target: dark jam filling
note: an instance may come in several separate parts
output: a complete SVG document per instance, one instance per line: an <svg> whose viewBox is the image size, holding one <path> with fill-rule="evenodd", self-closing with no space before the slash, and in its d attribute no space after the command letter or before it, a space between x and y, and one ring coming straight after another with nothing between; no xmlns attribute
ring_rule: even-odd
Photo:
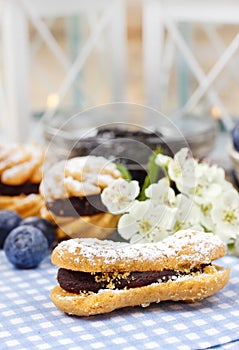
<svg viewBox="0 0 239 350"><path fill-rule="evenodd" d="M67 270L67 269L60 268L58 272L57 279L61 287L65 290L72 293L80 293L93 292L97 293L101 289L124 289L135 288L149 285L153 283L164 283L164 282L176 280L178 277L186 275L186 273L178 271L170 270L156 271L123 273L116 272L101 274L103 273L96 273L94 274L83 272ZM200 269L196 269L189 271L192 273L202 272L205 265L203 265Z"/></svg>
<svg viewBox="0 0 239 350"><path fill-rule="evenodd" d="M75 217L92 215L108 211L101 201L100 193L99 195L93 195L81 198L77 197L72 197L65 199L58 199L51 202L46 203L47 208L57 216L66 217Z"/></svg>
<svg viewBox="0 0 239 350"><path fill-rule="evenodd" d="M6 185L0 182L0 195L7 196L17 196L23 194L27 195L31 194L35 194L39 193L39 184L35 184L30 182L25 182L24 184L15 186L11 185Z"/></svg>

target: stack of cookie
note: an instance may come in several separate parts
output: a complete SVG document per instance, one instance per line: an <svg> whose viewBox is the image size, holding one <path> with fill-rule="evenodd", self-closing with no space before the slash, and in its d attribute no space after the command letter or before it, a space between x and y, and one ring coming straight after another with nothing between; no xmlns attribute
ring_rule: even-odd
<svg viewBox="0 0 239 350"><path fill-rule="evenodd" d="M57 163L47 171L44 174L43 180L40 186L40 192L45 201L45 208L42 209L41 214L43 218L50 220L57 225L58 237L59 240L69 237L95 237L103 239L113 232L117 226L118 217L107 212L101 200L101 192L106 187L115 179L121 177L121 173L117 169L116 165L103 157L89 156L83 157L76 157L65 161L61 161Z"/></svg>
<svg viewBox="0 0 239 350"><path fill-rule="evenodd" d="M4 209L13 210L20 214L24 218L30 216L36 216L40 215L40 211L43 204L43 200L39 193L39 186L42 179L42 168L44 160L44 151L42 147L31 144L9 144L5 145L1 144L0 147L0 209Z"/></svg>

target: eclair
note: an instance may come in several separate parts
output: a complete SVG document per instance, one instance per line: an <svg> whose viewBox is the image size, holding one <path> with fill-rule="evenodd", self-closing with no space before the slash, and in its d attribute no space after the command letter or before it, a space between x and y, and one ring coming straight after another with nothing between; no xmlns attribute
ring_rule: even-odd
<svg viewBox="0 0 239 350"><path fill-rule="evenodd" d="M44 150L41 146L33 144L19 144L0 144L0 209L14 210L24 218L31 216L39 216L43 201L41 196L39 193L39 188L42 177L42 168L45 154Z"/></svg>
<svg viewBox="0 0 239 350"><path fill-rule="evenodd" d="M59 267L57 278L59 284L51 291L51 298L56 307L67 314L79 316L87 316L108 313L117 309L136 306L145 306L167 300L176 301L194 302L199 301L216 293L227 285L231 269L218 266L212 262L226 254L225 245L217 236L188 229L180 231L158 243L133 244L122 242L116 242L108 240L88 239L72 239L61 242L52 252L52 263Z"/></svg>
<svg viewBox="0 0 239 350"><path fill-rule="evenodd" d="M44 173L43 181L40 186L40 192L45 201L45 206L41 212L41 216L55 223L58 227L57 232L59 241L66 238L85 237L104 239L115 230L119 217L108 212L101 200L101 192L106 187L115 179L121 177L121 173L118 170L115 164L103 157L91 156L86 156L82 157L76 157L66 160L57 163Z"/></svg>

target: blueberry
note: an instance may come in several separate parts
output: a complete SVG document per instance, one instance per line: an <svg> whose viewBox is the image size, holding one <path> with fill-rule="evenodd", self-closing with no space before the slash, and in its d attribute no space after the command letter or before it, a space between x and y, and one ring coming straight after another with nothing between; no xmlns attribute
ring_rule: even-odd
<svg viewBox="0 0 239 350"><path fill-rule="evenodd" d="M21 218L16 212L8 210L0 210L0 247L2 250L4 242L10 231L14 229L14 228L18 226L22 219Z"/></svg>
<svg viewBox="0 0 239 350"><path fill-rule="evenodd" d="M50 249L53 247L56 240L56 230L54 226L47 220L37 217L32 216L25 219L19 224L22 225L30 225L35 227L41 230L47 239L49 248Z"/></svg>
<svg viewBox="0 0 239 350"><path fill-rule="evenodd" d="M40 229L31 226L19 226L11 231L7 237L4 243L4 250L7 257L10 262L16 267L21 269L25 269L37 267L46 255L48 251L48 243L46 238Z"/></svg>
<svg viewBox="0 0 239 350"><path fill-rule="evenodd" d="M232 135L232 139L235 150L239 151L239 122L237 122L232 130L231 135Z"/></svg>

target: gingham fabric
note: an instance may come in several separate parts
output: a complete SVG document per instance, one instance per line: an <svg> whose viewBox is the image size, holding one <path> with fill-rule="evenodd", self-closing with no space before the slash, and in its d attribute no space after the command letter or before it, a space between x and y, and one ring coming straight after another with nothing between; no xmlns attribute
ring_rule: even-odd
<svg viewBox="0 0 239 350"><path fill-rule="evenodd" d="M216 295L194 304L167 302L152 305L146 308L139 307L122 309L109 314L82 318L65 315L57 309L52 303L49 296L50 291L56 284L56 278L57 268L51 265L49 256L36 270L17 270L7 261L3 251L0 251L0 349L12 349L16 350L31 349L65 349L69 350L92 349L111 349L115 347L126 350L151 349L173 349L186 350L215 348L224 349L239 349L239 258L225 256L219 263L231 267L231 277L228 286Z"/></svg>

